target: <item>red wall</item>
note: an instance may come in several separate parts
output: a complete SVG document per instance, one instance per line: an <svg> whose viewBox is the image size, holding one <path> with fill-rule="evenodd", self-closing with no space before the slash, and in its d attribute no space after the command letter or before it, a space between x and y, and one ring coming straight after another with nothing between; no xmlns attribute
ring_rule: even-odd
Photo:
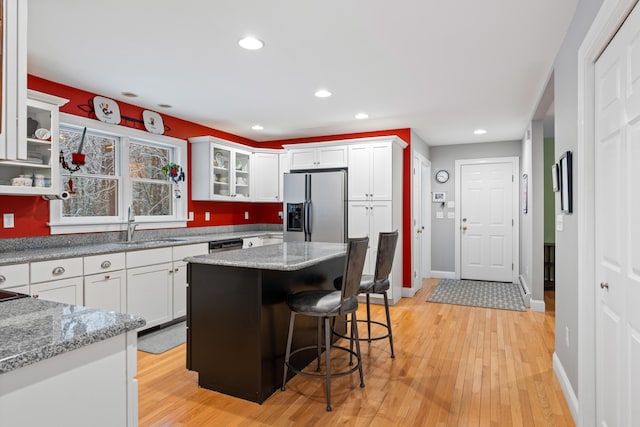
<svg viewBox="0 0 640 427"><path fill-rule="evenodd" d="M188 210L194 213L194 220L188 223L189 227L242 224L282 224L277 212L282 210L282 203L252 203L195 201L188 199ZM161 112L166 129L165 135L186 140L190 137L208 135L255 147L272 148L282 148L282 144L289 144L381 136L397 135L410 145L410 129L400 129L272 141L258 143L252 140L170 116ZM0 196L0 213L15 213L15 228L11 229L0 228L0 238L44 236L51 234L47 224L49 217L49 203L38 196ZM95 119L95 115L88 112L95 94L34 76L28 75L28 88L69 99L68 103L60 109L61 112ZM403 162L404 166L403 181L403 283L410 287L411 277L410 175L411 158L409 149L405 149ZM144 108L118 100L121 116L141 119ZM123 119L120 125L144 130L143 124ZM205 221L205 212L211 212L211 221ZM245 212L249 212L249 219L245 221ZM188 143L189 159L191 147ZM187 173L190 174L190 168L186 167Z"/></svg>

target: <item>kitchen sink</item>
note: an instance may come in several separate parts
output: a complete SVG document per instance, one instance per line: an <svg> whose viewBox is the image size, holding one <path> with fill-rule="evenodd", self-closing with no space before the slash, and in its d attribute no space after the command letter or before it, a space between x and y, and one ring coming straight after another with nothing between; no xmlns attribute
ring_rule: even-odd
<svg viewBox="0 0 640 427"><path fill-rule="evenodd" d="M126 242L122 242L119 244L127 248L135 247L139 247L150 246L150 247L158 245L167 245L165 246L171 245L177 241L177 239L163 239L159 240L141 241Z"/></svg>

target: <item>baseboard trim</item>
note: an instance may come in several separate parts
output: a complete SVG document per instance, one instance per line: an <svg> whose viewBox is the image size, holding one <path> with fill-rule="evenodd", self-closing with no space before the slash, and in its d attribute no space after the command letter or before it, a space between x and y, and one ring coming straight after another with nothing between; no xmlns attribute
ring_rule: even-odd
<svg viewBox="0 0 640 427"><path fill-rule="evenodd" d="M401 294L403 298L411 298L416 294L419 289L420 288L408 287L404 287L402 288L402 292Z"/></svg>
<svg viewBox="0 0 640 427"><path fill-rule="evenodd" d="M578 417L579 405L578 399L573 389L566 373L560 360L555 352L553 354L553 368L562 390L565 398L567 402L575 423L577 424Z"/></svg>
<svg viewBox="0 0 640 427"><path fill-rule="evenodd" d="M519 275L518 277L520 286L521 286L521 293L525 306L533 308L531 305L532 304L531 297L531 292L525 279L523 275ZM544 305L542 311L544 312Z"/></svg>
<svg viewBox="0 0 640 427"><path fill-rule="evenodd" d="M451 279L455 279L455 272L449 271L440 271L432 270L430 273L431 278Z"/></svg>
<svg viewBox="0 0 640 427"><path fill-rule="evenodd" d="M530 302L530 307L532 311L541 312L545 312L545 302L540 300L531 299Z"/></svg>

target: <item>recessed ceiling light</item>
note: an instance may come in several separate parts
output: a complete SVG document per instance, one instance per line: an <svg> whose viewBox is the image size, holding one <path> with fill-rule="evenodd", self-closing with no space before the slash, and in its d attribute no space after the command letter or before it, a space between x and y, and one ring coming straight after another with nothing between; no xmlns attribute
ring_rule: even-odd
<svg viewBox="0 0 640 427"><path fill-rule="evenodd" d="M248 36L243 38L238 41L238 44L243 48L249 50L256 50L261 49L264 45L264 43L260 40L256 38Z"/></svg>
<svg viewBox="0 0 640 427"><path fill-rule="evenodd" d="M475 135L482 135L487 133L488 132L484 129L476 129L474 132Z"/></svg>
<svg viewBox="0 0 640 427"><path fill-rule="evenodd" d="M315 96L321 98L326 98L331 96L332 94L332 93L325 89L321 89L315 92Z"/></svg>
<svg viewBox="0 0 640 427"><path fill-rule="evenodd" d="M367 113L362 112L355 115L356 120L357 119L367 119L369 117Z"/></svg>
<svg viewBox="0 0 640 427"><path fill-rule="evenodd" d="M158 104L157 103L158 107L165 108L172 108L172 105L164 103L160 103L162 104Z"/></svg>
<svg viewBox="0 0 640 427"><path fill-rule="evenodd" d="M258 124L257 124L250 127L254 130L263 130L264 128L264 127Z"/></svg>
<svg viewBox="0 0 640 427"><path fill-rule="evenodd" d="M130 97L134 98L139 96L138 95L132 92L130 92L124 91L126 92L122 92L121 94L126 97Z"/></svg>

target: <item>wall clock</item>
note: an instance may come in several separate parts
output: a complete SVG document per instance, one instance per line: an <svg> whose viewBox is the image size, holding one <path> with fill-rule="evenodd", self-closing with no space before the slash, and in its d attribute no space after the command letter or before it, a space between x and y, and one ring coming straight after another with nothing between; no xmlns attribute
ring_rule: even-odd
<svg viewBox="0 0 640 427"><path fill-rule="evenodd" d="M437 170L435 177L436 181L440 183L444 183L448 181L449 177L449 175L448 171L444 170L439 170L438 172Z"/></svg>

